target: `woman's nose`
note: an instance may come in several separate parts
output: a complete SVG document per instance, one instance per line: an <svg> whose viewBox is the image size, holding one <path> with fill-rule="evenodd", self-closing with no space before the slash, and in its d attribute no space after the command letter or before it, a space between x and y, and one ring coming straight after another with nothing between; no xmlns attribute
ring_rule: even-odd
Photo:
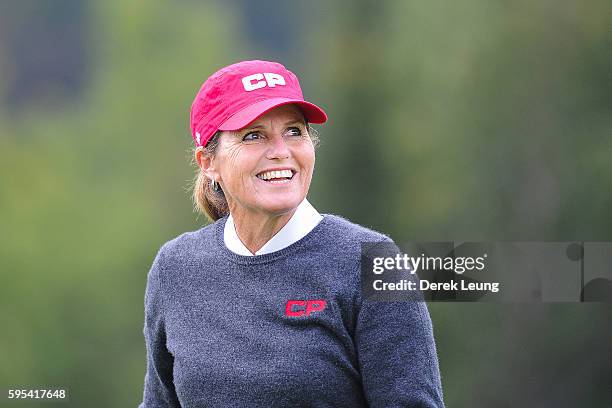
<svg viewBox="0 0 612 408"><path fill-rule="evenodd" d="M282 159L290 157L290 151L287 145L285 138L281 136L271 138L271 144L268 151L267 156L268 159Z"/></svg>

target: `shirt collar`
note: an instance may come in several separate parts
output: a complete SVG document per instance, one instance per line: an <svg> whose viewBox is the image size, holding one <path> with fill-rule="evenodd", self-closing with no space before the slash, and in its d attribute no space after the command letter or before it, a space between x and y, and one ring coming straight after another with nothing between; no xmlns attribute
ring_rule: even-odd
<svg viewBox="0 0 612 408"><path fill-rule="evenodd" d="M306 236L323 218L319 212L305 199L298 205L295 212L285 226L280 229L277 233L254 254L250 252L238 237L232 215L229 215L224 227L224 242L227 248L236 254L246 256L261 255L274 252L286 248Z"/></svg>

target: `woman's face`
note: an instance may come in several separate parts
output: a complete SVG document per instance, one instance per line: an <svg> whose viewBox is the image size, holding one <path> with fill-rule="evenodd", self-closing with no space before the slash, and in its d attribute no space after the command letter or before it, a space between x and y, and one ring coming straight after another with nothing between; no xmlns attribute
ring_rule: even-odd
<svg viewBox="0 0 612 408"><path fill-rule="evenodd" d="M221 186L227 199L230 211L234 216L239 212L243 214L264 213L268 215L279 215L294 210L306 196L311 182L315 160L314 146L308 134L303 115L295 105L283 105L268 112L243 129L231 132L227 131L223 132L214 156L211 161L212 176Z"/></svg>

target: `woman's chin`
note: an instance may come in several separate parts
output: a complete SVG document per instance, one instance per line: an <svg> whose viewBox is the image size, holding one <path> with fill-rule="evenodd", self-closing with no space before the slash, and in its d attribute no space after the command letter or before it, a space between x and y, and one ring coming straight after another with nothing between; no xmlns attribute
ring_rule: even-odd
<svg viewBox="0 0 612 408"><path fill-rule="evenodd" d="M264 212L269 213L272 215L281 215L290 212L294 211L298 207L302 200L300 197L291 197L293 198L284 197L276 199L271 197L260 203L259 208Z"/></svg>

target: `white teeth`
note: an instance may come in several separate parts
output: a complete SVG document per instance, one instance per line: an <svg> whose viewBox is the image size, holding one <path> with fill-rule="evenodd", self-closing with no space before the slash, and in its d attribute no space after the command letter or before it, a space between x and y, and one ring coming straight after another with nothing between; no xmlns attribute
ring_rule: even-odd
<svg viewBox="0 0 612 408"><path fill-rule="evenodd" d="M291 170L282 170L278 171L270 171L257 175L258 178L265 180L267 180L279 178L291 178L293 174Z"/></svg>

